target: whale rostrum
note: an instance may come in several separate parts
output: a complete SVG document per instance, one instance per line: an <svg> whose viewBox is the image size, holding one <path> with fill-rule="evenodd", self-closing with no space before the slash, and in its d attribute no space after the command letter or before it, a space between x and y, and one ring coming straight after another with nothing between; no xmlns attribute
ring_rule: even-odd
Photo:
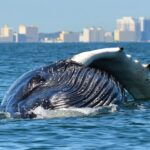
<svg viewBox="0 0 150 150"><path fill-rule="evenodd" d="M149 64L144 66L137 60L132 59L131 55L125 54L123 48L108 48L95 50L81 53L74 56L72 58L73 61L83 64L83 65L98 69L100 69L104 70L115 77L123 86L134 98L135 99L150 99L150 66Z"/></svg>
<svg viewBox="0 0 150 150"><path fill-rule="evenodd" d="M131 56L125 54L123 48L107 48L84 52L76 55L69 59L59 61L53 64L42 67L24 74L14 82L7 92L2 101L1 106L5 112L9 112L12 117L32 118L37 116L30 112L39 106L41 106L45 109L58 109L72 107L80 108L87 107L93 107L108 106L111 104L118 104L122 103L125 99L125 89L136 99L150 99L150 95L149 91L150 87L150 81L149 66L143 66L138 60L133 60Z"/></svg>

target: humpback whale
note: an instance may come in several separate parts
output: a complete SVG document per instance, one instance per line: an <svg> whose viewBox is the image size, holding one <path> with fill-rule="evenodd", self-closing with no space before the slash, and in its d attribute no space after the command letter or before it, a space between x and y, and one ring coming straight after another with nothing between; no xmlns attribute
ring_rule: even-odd
<svg viewBox="0 0 150 150"><path fill-rule="evenodd" d="M126 54L122 48L117 47L115 48L106 48L83 52L72 57L68 59L60 61L28 72L24 74L15 81L6 93L1 104L3 111L10 113L12 117L31 118L37 117L35 116L37 115L30 111L33 110L39 106L43 107L45 109L56 109L73 107L80 108L88 107L91 108L95 107L108 106L111 104L115 104L119 105L123 103L125 99L125 89L132 95L134 99L150 99L150 80L149 65L142 65L138 60L133 60L131 56Z"/></svg>

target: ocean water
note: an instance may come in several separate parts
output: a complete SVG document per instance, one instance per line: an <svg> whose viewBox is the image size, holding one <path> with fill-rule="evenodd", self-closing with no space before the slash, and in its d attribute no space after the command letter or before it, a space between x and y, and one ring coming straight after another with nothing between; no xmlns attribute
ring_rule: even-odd
<svg viewBox="0 0 150 150"><path fill-rule="evenodd" d="M37 119L13 119L9 117L9 114L4 114L0 112L0 150L10 149L21 150L52 150L50 149L59 150L95 150L104 149L117 150L123 149L134 150L147 150L150 146L150 101L139 101L135 102L128 96L129 102L122 109L114 105L108 107L97 109L77 109L73 108L56 111L46 111L39 107L35 111L39 114ZM108 47L124 47L127 54L131 54L133 58L138 59L143 63L150 63L150 43L86 43L82 44L76 43L71 44L0 44L0 101L2 100L5 93L11 84L21 75L27 71L31 70L44 65L50 64L56 61L70 57L78 53L89 50Z"/></svg>

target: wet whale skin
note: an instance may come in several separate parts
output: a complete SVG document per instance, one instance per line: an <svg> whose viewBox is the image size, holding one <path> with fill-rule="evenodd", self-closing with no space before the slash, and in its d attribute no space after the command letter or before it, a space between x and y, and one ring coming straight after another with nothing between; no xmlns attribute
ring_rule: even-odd
<svg viewBox="0 0 150 150"><path fill-rule="evenodd" d="M30 111L41 105L44 109L58 109L72 107L80 108L87 107L93 108L94 107L107 106L111 104L120 104L124 99L124 91L122 87L118 81L112 76L105 71L92 68L79 64L70 60L63 60L48 66L42 67L33 71L28 72L23 75L15 81L6 94L3 100L1 105L3 108L3 110L10 113L12 117L33 118L37 116Z"/></svg>

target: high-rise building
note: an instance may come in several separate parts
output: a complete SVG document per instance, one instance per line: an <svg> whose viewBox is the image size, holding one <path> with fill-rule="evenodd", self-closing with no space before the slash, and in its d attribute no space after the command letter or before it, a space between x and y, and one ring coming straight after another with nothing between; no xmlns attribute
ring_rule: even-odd
<svg viewBox="0 0 150 150"><path fill-rule="evenodd" d="M104 40L105 36L104 38L105 31L101 28L95 28L91 27L93 28L84 28L81 35L80 36L80 41L83 42L104 42Z"/></svg>
<svg viewBox="0 0 150 150"><path fill-rule="evenodd" d="M63 31L61 32L59 37L60 41L65 42L69 42L70 43L75 42L79 42L79 35L81 35L77 32L67 32Z"/></svg>
<svg viewBox="0 0 150 150"><path fill-rule="evenodd" d="M122 18L117 20L117 24L116 29L114 32L114 40L117 41L127 42L140 41L141 36L140 35L140 25L138 20L131 17L124 17Z"/></svg>
<svg viewBox="0 0 150 150"><path fill-rule="evenodd" d="M20 25L19 28L19 32L17 33L22 34L26 34L27 32L27 27L24 25Z"/></svg>
<svg viewBox="0 0 150 150"><path fill-rule="evenodd" d="M113 42L114 41L112 32L106 32L104 36L105 38L105 42Z"/></svg>
<svg viewBox="0 0 150 150"><path fill-rule="evenodd" d="M29 26L26 28L27 42L38 42L38 37L39 39L38 32L38 28L35 26Z"/></svg>
<svg viewBox="0 0 150 150"><path fill-rule="evenodd" d="M142 34L142 36L141 40L144 41L150 41L150 19L144 18L145 17L140 17L139 20L140 26L140 30Z"/></svg>
<svg viewBox="0 0 150 150"><path fill-rule="evenodd" d="M0 34L0 42L13 42L13 33L12 29L10 29L6 24L2 29L1 27Z"/></svg>
<svg viewBox="0 0 150 150"><path fill-rule="evenodd" d="M31 43L34 42L32 43L37 42L39 41L38 28L35 26L29 26L21 25L19 26L19 30L18 41L21 42L27 42Z"/></svg>
<svg viewBox="0 0 150 150"><path fill-rule="evenodd" d="M135 23L135 19L131 17L123 17L122 19L118 19L117 22L117 29L119 29L121 31L135 31L136 29Z"/></svg>

